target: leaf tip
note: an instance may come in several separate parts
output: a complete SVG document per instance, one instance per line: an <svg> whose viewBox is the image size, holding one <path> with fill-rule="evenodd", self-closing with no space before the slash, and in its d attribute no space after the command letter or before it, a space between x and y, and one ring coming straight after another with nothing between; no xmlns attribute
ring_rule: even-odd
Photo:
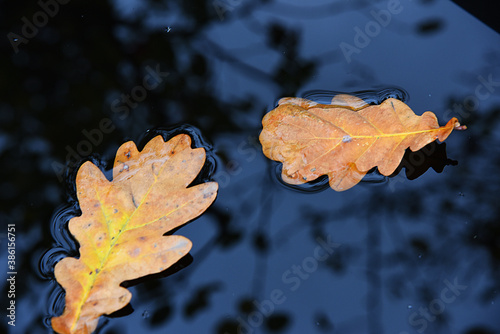
<svg viewBox="0 0 500 334"><path fill-rule="evenodd" d="M459 130L459 131L468 129L466 125L461 125L459 121L456 117L452 117L448 122L445 127L450 127L454 129L455 130Z"/></svg>

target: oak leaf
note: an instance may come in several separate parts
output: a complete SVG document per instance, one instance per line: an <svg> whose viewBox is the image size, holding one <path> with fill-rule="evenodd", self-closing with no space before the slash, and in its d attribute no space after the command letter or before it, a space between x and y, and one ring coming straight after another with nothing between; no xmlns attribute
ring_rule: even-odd
<svg viewBox="0 0 500 334"><path fill-rule="evenodd" d="M55 277L66 292L64 314L51 320L53 329L60 333L88 333L95 331L100 315L113 313L128 304L132 293L119 285L123 282L163 271L188 253L191 248L191 241L180 235L163 235L198 216L208 208L215 199L218 186L215 181L188 187L204 165L205 153L203 148L192 149L190 136L181 133L165 143L160 135L154 138L139 152L133 142L127 142L118 149L113 168L113 180L109 181L97 166L90 162L84 163L79 169L76 179L77 194L82 215L71 219L68 227L80 245L78 259L69 257L62 260L55 266Z"/></svg>
<svg viewBox="0 0 500 334"><path fill-rule="evenodd" d="M300 184L314 180L323 175L328 175L331 188L337 191L344 191L356 185L370 169L377 166L380 173L387 176L392 174L399 164L407 147L415 152L434 140L444 141L454 129L463 131L467 127L462 125L453 117L445 126L439 127L435 114L429 111L418 117L403 101L392 98L387 99L379 105L369 105L359 98L345 94L341 94L334 97L331 105L320 104L303 98L284 98L279 101L277 107L265 115L262 120L263 128L259 138L265 155L270 159L283 162L282 179L289 184Z"/></svg>

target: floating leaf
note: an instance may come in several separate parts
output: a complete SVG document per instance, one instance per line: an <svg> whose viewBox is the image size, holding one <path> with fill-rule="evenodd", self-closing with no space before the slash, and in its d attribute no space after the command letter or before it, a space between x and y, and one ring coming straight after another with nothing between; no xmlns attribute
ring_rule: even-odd
<svg viewBox="0 0 500 334"><path fill-rule="evenodd" d="M371 168L378 166L379 173L388 176L396 169L408 147L413 151L417 151L429 143L437 139L444 141L453 130L464 130L456 118L452 118L445 126L439 127L436 116L431 112L425 112L422 116L418 116L403 102L393 98L389 98L379 105L369 105L357 97L342 94L334 97L331 105L320 104L301 98L284 98L280 100L277 107L264 116L262 121L263 129L259 137L265 155L269 158L283 163L282 177L285 182L292 184L301 184L315 179L322 175L328 175L330 187L337 191L347 190L357 184Z"/></svg>
<svg viewBox="0 0 500 334"><path fill-rule="evenodd" d="M76 179L77 193L82 215L71 219L69 223L69 229L79 243L80 258L64 258L55 267L56 279L66 291L65 307L63 315L52 319L52 328L59 333L89 333L95 330L100 315L112 313L126 306L131 298L131 293L119 285L123 282L163 271L188 253L191 248L191 241L179 235L163 235L198 216L208 208L215 199L218 186L214 181L188 187L201 170L205 160L205 152L203 148L192 149L190 136L181 133L165 143L160 135L155 137L139 152L133 142L127 142L118 149L114 164L112 181L108 181L100 169L88 161L80 167Z"/></svg>

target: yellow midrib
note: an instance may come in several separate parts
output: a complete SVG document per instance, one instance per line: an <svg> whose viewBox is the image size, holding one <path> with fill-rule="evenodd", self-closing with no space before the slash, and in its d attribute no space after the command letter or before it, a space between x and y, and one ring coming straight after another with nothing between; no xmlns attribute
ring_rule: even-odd
<svg viewBox="0 0 500 334"><path fill-rule="evenodd" d="M77 308L77 315L75 321L71 327L71 331L73 331L80 317L81 313L82 307L85 303L96 280L98 275L102 272L109 258L109 254L118 240L121 234L132 229L127 230L126 228L128 224L131 220L135 213L142 204L147 197L157 180L157 176L154 174L154 180L151 184L148 190L137 207L128 218L124 224L120 231L116 236L113 242L110 244L108 252L105 257L99 268L99 273L94 274L89 286L86 290L85 294ZM188 202L180 205L164 215L163 218L170 215L178 210L182 209ZM165 165L165 161L159 170L158 175L162 172ZM140 228L146 224L139 226ZM99 202L102 204L99 197ZM99 193L97 190L96 192L98 195ZM107 215L103 214L105 217Z"/></svg>
<svg viewBox="0 0 500 334"><path fill-rule="evenodd" d="M385 133L370 135L345 135L348 136L352 139L364 139L369 138L367 139L376 138L397 137L401 137L413 135L422 133L426 133L440 130L443 128L438 128L434 129L430 129L415 131L406 132L392 133ZM336 140L340 140L344 138L344 136L340 137L319 137L315 136L311 138L301 138L304 139L315 139Z"/></svg>
<svg viewBox="0 0 500 334"><path fill-rule="evenodd" d="M348 135L340 137L317 137L315 136L311 138L300 138L300 140L316 140L320 139L329 140L340 140L344 139L344 137L348 136L350 141L354 139L366 139L366 138L370 139L374 138L376 139L392 137L405 137L422 133L427 133L440 130L444 127L439 127L439 128L420 130L416 131L393 133L381 133L377 135L360 135L354 136ZM330 149L314 159L307 164L309 165L336 148L340 143L330 148ZM347 144L350 142L344 142ZM342 131L347 132L342 129ZM290 124L293 125L295 124Z"/></svg>
<svg viewBox="0 0 500 334"><path fill-rule="evenodd" d="M78 305L77 312L76 320L71 327L71 331L73 331L80 318L82 307L87 299L99 274L102 272L109 258L110 253L116 243L123 232L129 231L125 229L138 209L142 205L144 200L148 195L156 182L158 176L154 175L154 180L151 184L148 190L141 200L139 204L125 222L119 232L111 243L109 247L108 252L101 263L99 267L99 273L95 273L91 281L89 282L88 289L86 289L85 294ZM103 211L103 215L106 219L106 224L109 232L109 225L106 214ZM160 168L158 175L162 172L164 164ZM101 209L103 204L99 197L98 199L98 200L101 205ZM96 193L99 194L99 193L96 188ZM171 214L174 210L167 214Z"/></svg>

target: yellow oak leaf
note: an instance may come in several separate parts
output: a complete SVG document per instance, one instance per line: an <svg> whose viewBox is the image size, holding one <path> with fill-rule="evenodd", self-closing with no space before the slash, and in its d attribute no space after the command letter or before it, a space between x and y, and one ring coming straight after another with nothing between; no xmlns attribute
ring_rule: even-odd
<svg viewBox="0 0 500 334"><path fill-rule="evenodd" d="M132 293L119 285L125 281L160 272L171 266L189 252L192 246L191 241L180 235L163 235L195 218L205 211L216 198L218 186L215 181L188 187L203 167L205 160L205 152L203 148L192 149L190 136L181 133L165 143L160 135L154 138L139 152L133 142L127 142L118 149L113 168L113 180L109 181L97 166L88 161L79 168L76 179L77 194L82 215L71 219L69 223L70 231L79 243L80 258L64 258L55 267L56 279L66 292L64 313L52 319L52 328L60 333L90 333L94 331L101 315L113 313L128 304Z"/></svg>
<svg viewBox="0 0 500 334"><path fill-rule="evenodd" d="M453 130L465 130L466 126L461 125L456 118L452 118L445 126L440 127L434 113L428 111L418 117L404 102L390 97L379 105L369 105L357 97L342 94L334 97L330 105L320 104L303 98L284 98L279 101L277 107L265 115L262 120L263 128L259 138L265 155L270 159L283 162L282 179L289 184L300 184L314 180L323 175L328 175L331 188L337 191L344 191L356 185L370 169L377 166L380 173L387 176L392 174L399 164L407 148L416 151L435 140L444 141Z"/></svg>

